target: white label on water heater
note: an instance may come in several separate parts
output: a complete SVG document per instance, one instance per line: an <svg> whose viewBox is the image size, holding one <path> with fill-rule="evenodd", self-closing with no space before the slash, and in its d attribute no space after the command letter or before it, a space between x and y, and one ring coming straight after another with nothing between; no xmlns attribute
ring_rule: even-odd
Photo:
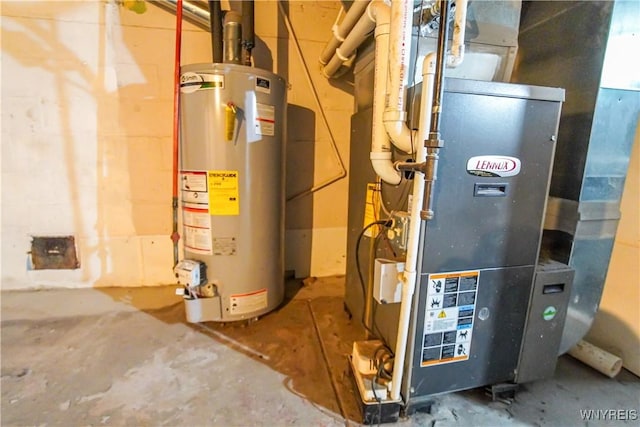
<svg viewBox="0 0 640 427"><path fill-rule="evenodd" d="M237 254L237 241L235 237L213 237L213 256L228 256Z"/></svg>
<svg viewBox="0 0 640 427"><path fill-rule="evenodd" d="M468 360L470 356L470 349L473 330L477 292L479 283L479 270L432 274L427 279L426 301L421 366L423 367Z"/></svg>
<svg viewBox="0 0 640 427"><path fill-rule="evenodd" d="M469 159L466 168L468 173L473 175L485 177L509 177L519 175L521 168L521 163L520 159L514 157L495 155L487 155L483 156L476 156Z"/></svg>
<svg viewBox="0 0 640 427"><path fill-rule="evenodd" d="M195 253L207 255L212 255L211 217L209 211L209 199L207 171L181 171L180 175L182 203L182 214L184 234L184 240L185 250Z"/></svg>
<svg viewBox="0 0 640 427"><path fill-rule="evenodd" d="M207 192L207 176L205 171L181 171L181 182L182 190L193 192Z"/></svg>
<svg viewBox="0 0 640 427"><path fill-rule="evenodd" d="M256 113L254 123L255 134L260 135L271 136L275 136L275 107L271 105L256 103Z"/></svg>
<svg viewBox="0 0 640 427"><path fill-rule="evenodd" d="M184 225L184 242L185 250L196 253L208 255L212 254L212 248L211 229L188 226Z"/></svg>
<svg viewBox="0 0 640 427"><path fill-rule="evenodd" d="M230 295L229 310L231 314L245 314L252 313L267 308L268 304L268 297L267 288L248 293Z"/></svg>
<svg viewBox="0 0 640 427"><path fill-rule="evenodd" d="M180 91L186 94L195 92L204 89L217 89L215 88L224 89L224 75L218 74L203 74L192 72L186 72L180 76Z"/></svg>

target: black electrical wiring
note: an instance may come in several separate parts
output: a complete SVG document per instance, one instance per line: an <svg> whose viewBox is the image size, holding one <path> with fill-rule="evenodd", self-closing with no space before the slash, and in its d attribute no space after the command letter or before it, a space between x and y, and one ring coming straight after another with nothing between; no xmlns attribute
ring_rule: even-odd
<svg viewBox="0 0 640 427"><path fill-rule="evenodd" d="M379 225L386 227L390 227L392 224L392 220L389 219L385 220L381 220L375 221L369 224L363 228L359 235L357 239L355 251L356 263L356 267L361 288L363 295L363 299L366 299L366 292L364 280L360 264L360 245L363 238L367 230L374 226ZM372 336L377 336L366 324L364 317L364 309L363 312L363 316L361 320L365 328Z"/></svg>
<svg viewBox="0 0 640 427"><path fill-rule="evenodd" d="M379 427L381 422L382 410L382 398L377 395L375 388L375 386L380 378L388 380L391 380L392 374L384 367L388 362L393 361L393 356L389 348L384 345L380 345L375 351L373 357L374 365L376 369L376 373L372 381L372 391L374 398L378 404L378 418L377 422Z"/></svg>

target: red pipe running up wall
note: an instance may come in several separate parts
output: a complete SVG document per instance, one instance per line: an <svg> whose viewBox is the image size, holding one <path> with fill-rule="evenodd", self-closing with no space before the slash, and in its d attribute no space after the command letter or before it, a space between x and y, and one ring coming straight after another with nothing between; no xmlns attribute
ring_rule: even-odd
<svg viewBox="0 0 640 427"><path fill-rule="evenodd" d="M173 173L172 196L173 222L173 230L171 236L173 243L173 256L174 266L178 264L179 258L178 244L180 237L178 230L178 175L179 153L179 109L180 87L180 70L181 48L182 20L183 3L182 0L178 0L176 12L176 34L175 47L174 80L173 143Z"/></svg>

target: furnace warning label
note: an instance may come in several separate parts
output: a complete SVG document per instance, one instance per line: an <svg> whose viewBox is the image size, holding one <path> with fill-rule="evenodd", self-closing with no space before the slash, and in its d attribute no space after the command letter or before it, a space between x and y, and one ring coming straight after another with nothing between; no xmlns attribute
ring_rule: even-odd
<svg viewBox="0 0 640 427"><path fill-rule="evenodd" d="M366 197L365 202L364 221L363 228L379 219L378 214L380 207L380 185L377 183L367 183ZM376 224L365 231L364 236L368 237L377 236L380 227Z"/></svg>
<svg viewBox="0 0 640 427"><path fill-rule="evenodd" d="M209 204L209 211L210 215L217 215L221 216L228 215L239 215L239 199L238 176L238 171L228 170L212 170L207 172L208 180Z"/></svg>
<svg viewBox="0 0 640 427"><path fill-rule="evenodd" d="M256 103L256 112L254 126L256 135L275 136L275 107L271 105Z"/></svg>
<svg viewBox="0 0 640 427"><path fill-rule="evenodd" d="M459 272L430 274L427 281L426 303L421 367L461 361L469 359L477 292L479 281L479 271L463 271Z"/></svg>
<svg viewBox="0 0 640 427"><path fill-rule="evenodd" d="M261 290L249 293L241 294L235 294L230 296L230 305L229 310L231 314L246 314L267 308L268 302L268 298L267 289L261 289Z"/></svg>

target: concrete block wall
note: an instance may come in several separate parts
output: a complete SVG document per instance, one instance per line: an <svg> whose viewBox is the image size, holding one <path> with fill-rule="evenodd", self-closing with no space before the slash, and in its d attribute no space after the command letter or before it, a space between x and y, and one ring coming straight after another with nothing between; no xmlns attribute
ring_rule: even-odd
<svg viewBox="0 0 640 427"><path fill-rule="evenodd" d="M175 16L148 3L146 13L137 14L124 8L115 0L95 1L66 1L2 2L2 128L2 289L45 287L133 286L173 283L171 240L171 172L173 68ZM256 64L288 78L290 112L287 192L291 195L333 175L339 170L331 152L329 134L321 119L292 39L278 13L276 1L256 2ZM287 203L287 269L295 269L298 276L342 274L345 267L347 183L346 178L314 195ZM345 164L348 164L349 120L354 100L348 87L334 87L319 74L317 59L340 7L339 1L300 2L287 2L291 20ZM29 264L30 241L32 236L75 235L81 266L78 270L32 270ZM184 23L182 63L210 62L210 34L189 23Z"/></svg>

